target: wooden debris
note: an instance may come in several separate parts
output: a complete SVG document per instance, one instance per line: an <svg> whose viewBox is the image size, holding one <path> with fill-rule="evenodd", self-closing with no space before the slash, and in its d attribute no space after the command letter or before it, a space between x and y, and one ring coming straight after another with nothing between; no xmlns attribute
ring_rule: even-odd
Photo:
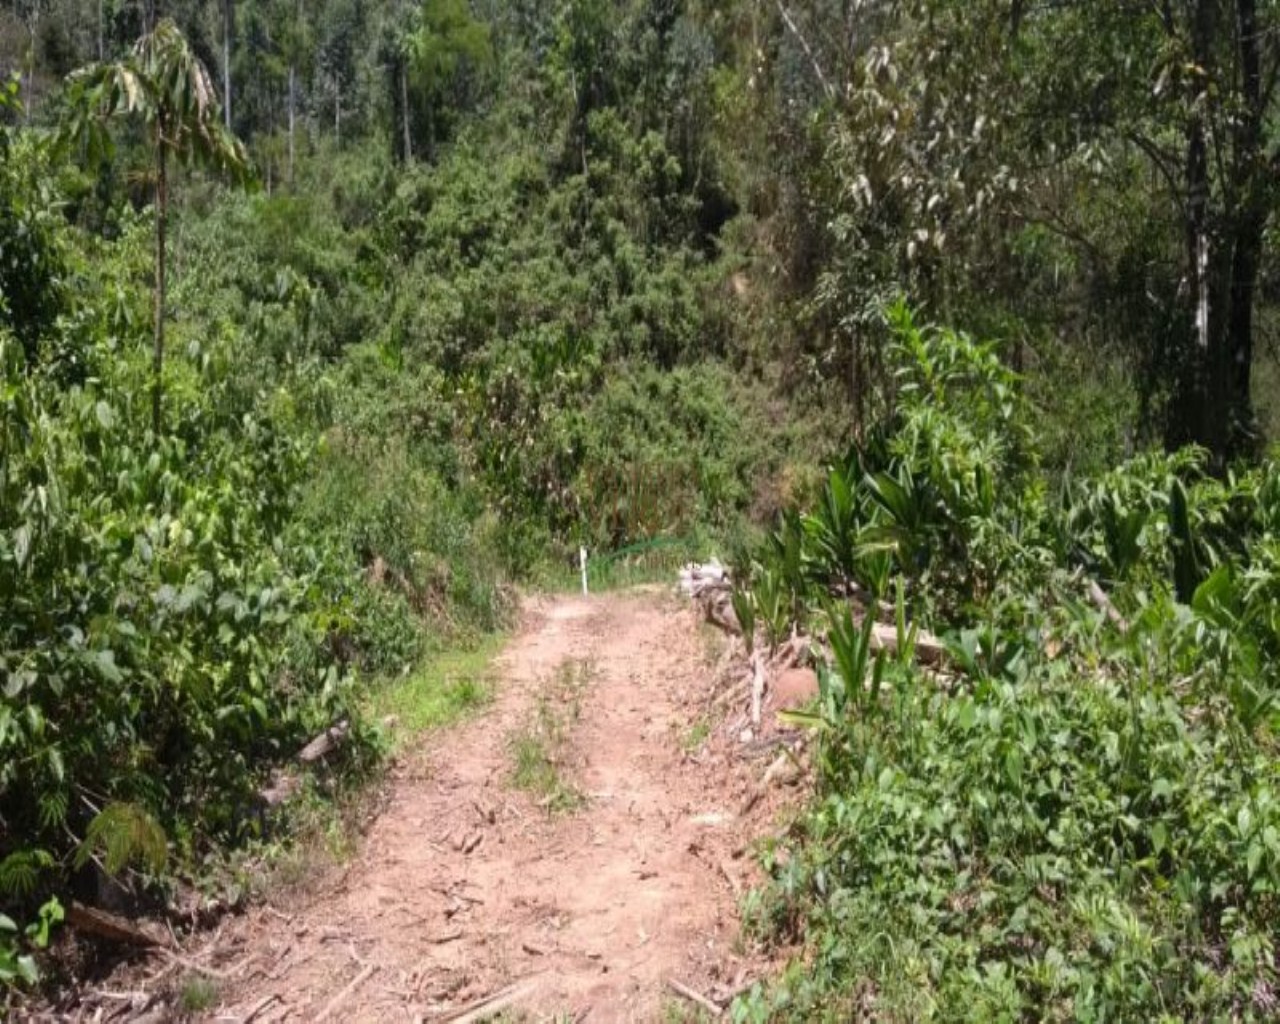
<svg viewBox="0 0 1280 1024"><path fill-rule="evenodd" d="M145 948L163 947L169 944L168 936L164 933L110 913L72 901L66 912L66 924L80 932L118 943Z"/></svg>
<svg viewBox="0 0 1280 1024"><path fill-rule="evenodd" d="M696 600L704 593L722 589L730 585L727 570L714 558L707 563L701 564L691 563L682 568L679 573L679 587L685 595Z"/></svg>
<svg viewBox="0 0 1280 1024"><path fill-rule="evenodd" d="M248 1012L241 1020L241 1024L251 1024L263 1012L276 1001L281 1001L282 997L276 993L271 993L259 1000Z"/></svg>
<svg viewBox="0 0 1280 1024"><path fill-rule="evenodd" d="M350 731L350 723L346 720L342 720L312 740L297 753L297 760L305 764L313 763L323 758L343 744Z"/></svg>
<svg viewBox="0 0 1280 1024"><path fill-rule="evenodd" d="M378 970L378 965L370 963L365 966L347 986L332 999L315 1019L317 1024L329 1019L354 992Z"/></svg>
<svg viewBox="0 0 1280 1024"><path fill-rule="evenodd" d="M915 639L914 654L917 661L932 665L940 662L946 657L946 648L942 641L934 635L923 630L918 630ZM872 651L883 651L894 653L898 650L898 637L896 625L888 625L876 622L873 626L870 639Z"/></svg>
<svg viewBox="0 0 1280 1024"><path fill-rule="evenodd" d="M188 958L167 949L160 948L156 951L172 962L194 973L202 974L220 981L230 981L236 979L240 970L224 971L208 967Z"/></svg>
<svg viewBox="0 0 1280 1024"><path fill-rule="evenodd" d="M1087 580L1087 589L1090 599L1122 633L1128 631L1129 624L1103 589L1094 580Z"/></svg>
<svg viewBox="0 0 1280 1024"><path fill-rule="evenodd" d="M768 767L757 786L748 794L738 812L738 818L745 817L763 797L774 782L782 780L786 774L788 768L794 767L794 759L790 749L784 749Z"/></svg>
<svg viewBox="0 0 1280 1024"><path fill-rule="evenodd" d="M742 630L732 606L732 585L726 569L714 559L704 564L689 564L679 571L679 589L702 608L707 621L735 637L742 634Z"/></svg>
<svg viewBox="0 0 1280 1024"><path fill-rule="evenodd" d="M764 787L755 787L747 796L744 800L738 811L738 817L741 818L749 814L755 806L764 795Z"/></svg>
<svg viewBox="0 0 1280 1024"><path fill-rule="evenodd" d="M433 1018L443 1024L471 1024L491 1017L513 1005L532 991L536 975L513 983L487 996Z"/></svg>
<svg viewBox="0 0 1280 1024"><path fill-rule="evenodd" d="M705 1009L714 1017L720 1017L723 1012L723 1007L706 996L674 979L668 978L667 985L673 992Z"/></svg>
<svg viewBox="0 0 1280 1024"><path fill-rule="evenodd" d="M742 887L736 876L731 870L726 860L721 859L718 863L718 867L720 872L729 884L735 899L740 899L742 895Z"/></svg>

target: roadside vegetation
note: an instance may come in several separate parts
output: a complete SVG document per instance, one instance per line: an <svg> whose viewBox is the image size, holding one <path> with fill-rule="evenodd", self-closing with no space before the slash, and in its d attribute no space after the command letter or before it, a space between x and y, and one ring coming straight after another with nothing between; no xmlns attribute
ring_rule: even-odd
<svg viewBox="0 0 1280 1024"><path fill-rule="evenodd" d="M488 661L524 587L575 588L584 545L593 589L669 577L676 561L716 553L737 567L737 613L764 645L806 628L831 644L820 705L804 722L822 735L821 794L772 863L775 883L754 901L759 936L801 944L795 970L734 1010L744 1018L1264 1019L1277 1013L1276 593L1280 489L1270 452L1277 435L1276 91L1280 14L1250 0L1178 0L1160 5L959 0L331 0L303 5L263 0L0 0L0 987L11 1002L30 990L73 901L164 913L180 890L208 888L259 844L276 853L337 819L389 750L489 699ZM907 639L917 624L947 638L946 666L931 675L903 656L872 657L857 609L884 607ZM555 722L532 723L525 756L530 784L557 793ZM312 769L295 763L303 744L341 722L345 740ZM286 775L303 776L293 809L263 811L262 793Z"/></svg>
<svg viewBox="0 0 1280 1024"><path fill-rule="evenodd" d="M824 636L830 648L816 709L790 718L818 732L820 794L790 837L765 853L774 880L751 904L760 936L799 943L803 952L779 983L736 1007L739 1020L945 1019L1146 1020L1273 1019L1277 1009L1275 930L1280 894L1280 784L1276 593L1280 472L1270 461L1221 479L1210 476L1199 450L1136 458L1094 478L1072 478L1049 488L1040 469L1036 422L1017 382L987 347L951 330L919 326L900 305L890 313L896 337L887 354L898 382L897 400L868 443L834 467L812 511L791 511L741 572L738 602L764 643L776 644L796 627ZM923 669L914 658L914 637L922 627L946 638L945 666ZM882 613L898 627L897 652L873 652L871 626Z"/></svg>

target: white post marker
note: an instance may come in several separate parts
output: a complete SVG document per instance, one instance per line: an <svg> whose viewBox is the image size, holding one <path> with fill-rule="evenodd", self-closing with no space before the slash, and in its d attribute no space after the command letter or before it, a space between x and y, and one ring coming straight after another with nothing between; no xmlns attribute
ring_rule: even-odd
<svg viewBox="0 0 1280 1024"><path fill-rule="evenodd" d="M585 546L580 546L580 565L582 588L582 592L584 596L588 594L587 567L587 554Z"/></svg>

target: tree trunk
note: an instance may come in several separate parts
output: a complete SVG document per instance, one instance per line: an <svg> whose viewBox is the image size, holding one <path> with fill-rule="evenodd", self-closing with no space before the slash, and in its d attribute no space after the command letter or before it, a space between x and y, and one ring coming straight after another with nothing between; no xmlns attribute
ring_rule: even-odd
<svg viewBox="0 0 1280 1024"><path fill-rule="evenodd" d="M406 163L411 162L413 157L410 124L410 111L408 99L407 72L407 62L402 60L400 71L401 103L403 123L403 138L404 156Z"/></svg>
<svg viewBox="0 0 1280 1024"><path fill-rule="evenodd" d="M104 7L103 0L98 0L97 9L97 58L99 62L105 61L104 32Z"/></svg>
<svg viewBox="0 0 1280 1024"><path fill-rule="evenodd" d="M295 66L291 61L288 71L288 184L291 189L294 181L295 151L296 92L296 73Z"/></svg>
<svg viewBox="0 0 1280 1024"><path fill-rule="evenodd" d="M153 374L152 387L152 418L153 432L158 442L162 425L162 381L164 342L167 197L167 151L163 141L162 120L157 126L156 234L154 316Z"/></svg>
<svg viewBox="0 0 1280 1024"><path fill-rule="evenodd" d="M34 76L36 53L36 42L39 19L39 5L35 4L33 8L29 25L29 46L27 56L24 62L26 69L26 86L24 92L24 122L29 125L31 120L34 83Z"/></svg>
<svg viewBox="0 0 1280 1024"><path fill-rule="evenodd" d="M1228 403L1229 415L1227 443L1231 455L1239 454L1253 446L1255 439L1251 393L1251 375L1253 356L1253 307L1268 216L1265 180L1268 174L1264 153L1264 103L1256 0L1237 0L1237 41L1241 73L1242 109L1234 128L1234 168L1239 209L1231 224L1234 237L1227 317L1223 397Z"/></svg>
<svg viewBox="0 0 1280 1024"><path fill-rule="evenodd" d="M224 0L223 4L224 20L224 39L223 44L224 78L223 88L224 94L224 122L228 131L232 131L232 82L231 78L232 40L234 28L233 13L233 0Z"/></svg>
<svg viewBox="0 0 1280 1024"><path fill-rule="evenodd" d="M1222 264L1210 234L1209 211L1210 188L1207 144L1203 108L1207 101L1208 77L1212 72L1212 51L1214 0L1196 0L1192 28L1193 58L1204 77L1197 87L1202 93L1193 98L1196 111L1188 125L1186 167L1186 241L1193 344L1185 367L1182 387L1187 422L1183 427L1188 439L1203 444L1218 460L1223 448L1222 418L1226 411L1218 407L1218 375L1215 364L1219 346L1214 341L1219 318L1213 298L1214 269Z"/></svg>

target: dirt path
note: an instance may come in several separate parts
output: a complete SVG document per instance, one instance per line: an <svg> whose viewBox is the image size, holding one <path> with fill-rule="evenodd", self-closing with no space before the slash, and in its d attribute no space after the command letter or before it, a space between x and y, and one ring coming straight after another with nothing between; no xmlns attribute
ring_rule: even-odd
<svg viewBox="0 0 1280 1024"><path fill-rule="evenodd" d="M496 702L477 719L424 741L423 749L407 755L391 784L390 801L348 864L316 882L292 904L263 908L227 923L218 943L252 965L223 988L221 1003L206 1019L240 1020L260 1005L255 1021L404 1021L440 1019L516 984L510 1020L659 1021L672 1009L671 978L707 993L726 993L748 975L740 950L733 886L747 870L746 859L732 860L746 838L733 817L741 787L687 756L688 712L708 674L693 615L663 595L634 594L546 600L529 608L524 627L500 660ZM548 799L513 787L513 738L538 728L549 723L561 741L555 769L564 789Z"/></svg>

